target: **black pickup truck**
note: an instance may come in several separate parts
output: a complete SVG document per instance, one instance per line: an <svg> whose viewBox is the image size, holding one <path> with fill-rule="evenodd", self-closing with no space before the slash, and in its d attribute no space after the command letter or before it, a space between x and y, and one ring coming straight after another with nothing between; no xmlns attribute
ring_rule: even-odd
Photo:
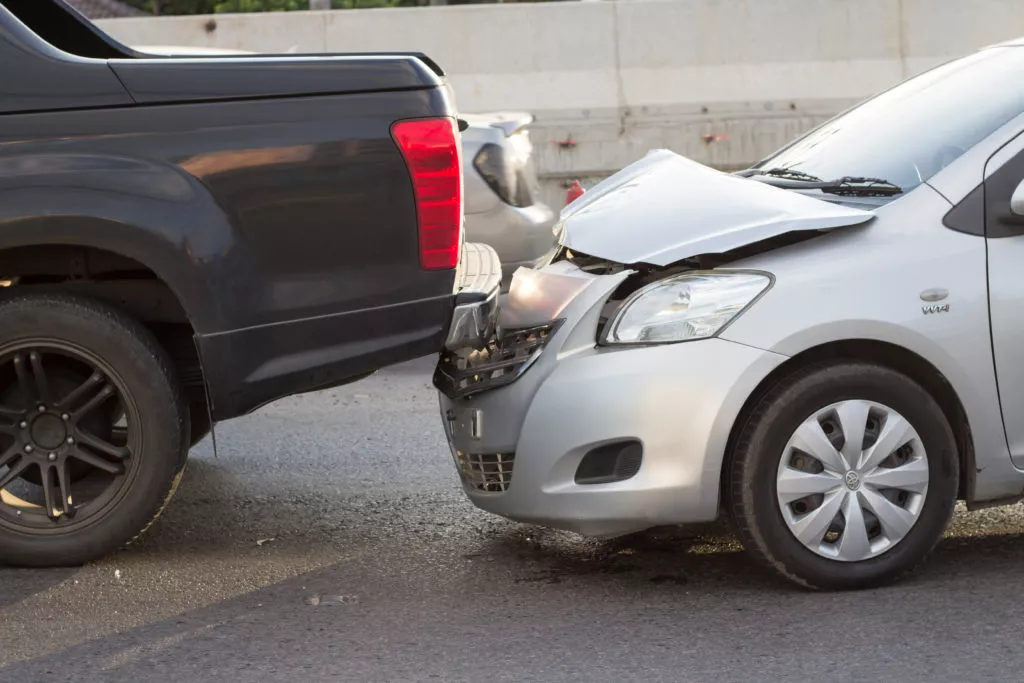
<svg viewBox="0 0 1024 683"><path fill-rule="evenodd" d="M349 383L389 364L460 346L479 344L493 332L501 265L491 248L464 243L459 124L442 70L419 54L296 55L166 59L140 54L110 39L61 0L0 0L0 563L27 566L74 564L104 555L138 536L159 515L180 480L189 448L210 431L212 423L242 415L283 396Z"/></svg>

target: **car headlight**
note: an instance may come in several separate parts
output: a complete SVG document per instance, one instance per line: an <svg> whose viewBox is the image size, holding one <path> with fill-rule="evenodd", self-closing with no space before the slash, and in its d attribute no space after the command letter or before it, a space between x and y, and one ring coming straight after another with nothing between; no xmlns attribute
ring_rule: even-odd
<svg viewBox="0 0 1024 683"><path fill-rule="evenodd" d="M620 306L606 332L604 344L646 344L669 343L709 338L717 334L770 286L772 281L768 274L746 272L692 272L670 277L645 286L633 294Z"/></svg>

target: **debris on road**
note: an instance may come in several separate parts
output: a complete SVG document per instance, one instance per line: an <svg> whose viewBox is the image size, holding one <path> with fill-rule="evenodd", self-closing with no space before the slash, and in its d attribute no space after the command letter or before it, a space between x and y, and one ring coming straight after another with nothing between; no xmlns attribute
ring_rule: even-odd
<svg viewBox="0 0 1024 683"><path fill-rule="evenodd" d="M350 605L358 603L358 596L352 595L322 595L315 594L306 598L306 604L313 606L323 606L346 605Z"/></svg>

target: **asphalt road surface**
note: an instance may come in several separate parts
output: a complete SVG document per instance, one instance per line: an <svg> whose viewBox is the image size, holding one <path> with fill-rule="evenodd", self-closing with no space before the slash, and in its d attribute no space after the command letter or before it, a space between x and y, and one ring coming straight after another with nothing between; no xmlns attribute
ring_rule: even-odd
<svg viewBox="0 0 1024 683"><path fill-rule="evenodd" d="M181 492L167 513L137 547L83 568L44 571L0 570L0 681L511 681L724 681L827 680L942 681L1020 680L1024 660L1019 629L1024 610L1024 515L1020 507L958 515L954 528L923 572L895 588L848 594L816 594L794 589L751 565L723 527L657 530L602 543L509 522L479 512L463 499L445 446L429 381L429 361L398 367L349 387L279 402L250 417L219 426L217 458L208 442L197 447Z"/></svg>

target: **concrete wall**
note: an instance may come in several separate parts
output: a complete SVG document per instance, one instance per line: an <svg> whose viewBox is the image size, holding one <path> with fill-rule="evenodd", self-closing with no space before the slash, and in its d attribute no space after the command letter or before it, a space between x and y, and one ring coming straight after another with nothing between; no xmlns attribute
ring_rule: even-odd
<svg viewBox="0 0 1024 683"><path fill-rule="evenodd" d="M653 147L667 147L705 163L728 169L747 166L801 132L868 95L924 69L987 44L1024 35L1023 0L620 0L616 1L458 6L423 8L106 20L99 25L126 44L207 46L265 51L331 52L417 50L429 54L449 72L460 109L467 112L526 108L537 115L533 137L549 200L559 206L565 177L599 178L635 160Z"/></svg>

